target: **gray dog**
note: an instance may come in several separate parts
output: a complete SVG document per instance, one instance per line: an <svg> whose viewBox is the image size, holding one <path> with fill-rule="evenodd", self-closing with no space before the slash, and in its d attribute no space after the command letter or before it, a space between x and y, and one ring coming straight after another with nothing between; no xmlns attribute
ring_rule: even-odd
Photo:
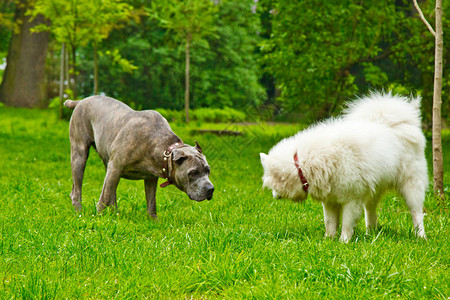
<svg viewBox="0 0 450 300"><path fill-rule="evenodd" d="M73 187L70 196L75 210L81 210L81 193L83 176L91 145L96 149L106 168L106 174L101 194L97 206L99 213L107 206L113 205L117 209L116 191L120 178L137 180L142 178L145 183L145 190L147 205L147 210L150 216L156 218L156 192L158 177L165 178L168 182L162 183L161 187L173 184L181 190L187 193L192 200L200 201L213 198L214 187L209 179L210 168L197 141L195 147L184 144L180 138L172 131L167 121L158 112L149 110L143 111L135 111L123 103L115 99L102 96L92 96L79 101L68 100L64 104L67 108L74 109L70 123L71 160Z"/></svg>

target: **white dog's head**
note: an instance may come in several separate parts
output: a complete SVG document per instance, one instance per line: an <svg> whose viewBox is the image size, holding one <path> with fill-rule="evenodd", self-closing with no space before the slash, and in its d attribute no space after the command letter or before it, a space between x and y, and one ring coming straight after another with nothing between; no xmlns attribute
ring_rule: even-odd
<svg viewBox="0 0 450 300"><path fill-rule="evenodd" d="M274 198L284 198L291 199L294 201L302 201L307 198L307 194L303 189L293 160L291 163L281 161L266 154L260 153L261 162L264 169L263 182L263 186L271 189Z"/></svg>

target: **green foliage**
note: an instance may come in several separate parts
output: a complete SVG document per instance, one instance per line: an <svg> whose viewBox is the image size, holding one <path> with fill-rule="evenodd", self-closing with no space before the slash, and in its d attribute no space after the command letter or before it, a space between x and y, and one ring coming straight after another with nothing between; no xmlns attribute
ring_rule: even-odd
<svg viewBox="0 0 450 300"><path fill-rule="evenodd" d="M198 47L193 49L194 61L196 67L193 71L194 82L193 93L196 97L197 106L216 107L245 107L251 104L260 104L266 97L266 93L259 83L261 73L257 63L255 48L260 39L258 35L260 30L258 15L252 11L253 1L235 1L226 0L218 2L217 28L216 36L208 39L211 50Z"/></svg>
<svg viewBox="0 0 450 300"><path fill-rule="evenodd" d="M450 142L450 129L443 129L441 133L441 136L443 141Z"/></svg>
<svg viewBox="0 0 450 300"><path fill-rule="evenodd" d="M374 88L378 88L379 89L385 87L388 83L388 76L385 72L384 73L380 67L375 65L371 63L363 63L361 64L364 69L364 80Z"/></svg>
<svg viewBox="0 0 450 300"><path fill-rule="evenodd" d="M103 164L93 149L88 161L83 188L83 212L78 214L73 211L69 194L72 188L68 123L57 119L52 112L23 109L0 108L0 257L1 299L28 298L77 299L81 298L198 299L319 299L391 298L422 299L447 298L450 285L448 278L450 250L449 208L438 209L436 199L428 195L425 206L427 213L425 219L428 241L417 240L414 236L408 209L401 199L389 194L379 206L379 230L366 236L363 219L357 227L354 240L348 245L324 238L323 212L320 204L309 199L303 203L273 199L270 192L261 188L262 171L258 152L267 152L274 143L298 131L299 125L270 125L235 126L246 133L241 137L219 137L212 135L192 135L195 124L170 124L185 142L199 141L211 166L211 179L216 188L213 200L196 203L173 186L157 190L158 222L147 218L143 182L122 180L118 189L118 215L108 211L98 216L94 206L100 194L105 173ZM444 147L445 183L450 182L450 145L447 141ZM203 128L225 128L219 124L205 124ZM426 152L431 163L430 146Z"/></svg>
<svg viewBox="0 0 450 300"><path fill-rule="evenodd" d="M213 35L216 29L214 17L217 11L217 6L213 1L207 0L188 0L184 1L170 0L161 0L157 1L152 1L152 7L149 11L149 14L160 22L163 28L169 29L169 32L174 32L183 45L184 45L193 41L202 42L206 45L206 40L202 39L209 35Z"/></svg>
<svg viewBox="0 0 450 300"><path fill-rule="evenodd" d="M404 95L402 96L407 96L411 95L411 91L409 88L398 83L392 83L388 85L388 89L390 92L391 90L393 94ZM419 93L418 93L419 95L421 94Z"/></svg>
<svg viewBox="0 0 450 300"><path fill-rule="evenodd" d="M166 119L170 122L179 122L184 119L184 112L175 110L160 108L154 109L157 111Z"/></svg>
<svg viewBox="0 0 450 300"><path fill-rule="evenodd" d="M132 73L133 71L138 69L138 67L134 65L128 60L122 57L118 49L114 49L113 51L107 50L105 53L105 55L110 57L113 65L117 65L121 67L124 72L128 73ZM104 55L100 52L100 56Z"/></svg>
<svg viewBox="0 0 450 300"><path fill-rule="evenodd" d="M193 119L203 122L223 123L236 122L241 122L246 120L246 116L243 112L227 107L223 109L205 108L201 108L194 110L192 115Z"/></svg>
<svg viewBox="0 0 450 300"><path fill-rule="evenodd" d="M4 11L0 11L0 27L6 27L8 29L14 29L13 14L11 11L8 11L8 7L5 7L7 5L3 4L4 8L3 6L2 9L7 10L7 11L3 12ZM5 28L1 28L3 29ZM4 46L3 44L2 46Z"/></svg>
<svg viewBox="0 0 450 300"><path fill-rule="evenodd" d="M84 47L92 42L95 45L107 37L112 30L120 27L121 23L130 19L132 7L126 3L120 0L80 0L76 1L58 0L36 0L32 9L26 13L32 16L43 15L50 21L36 26L32 29L37 32L42 31L51 31L56 40L60 43L65 43L70 49L69 53L71 53L70 60L71 61L70 72L76 84L71 87L77 95L76 77L79 75L77 62L78 50L79 47ZM135 67L123 57L115 50L109 53L113 60L113 63L117 64L127 72L131 72ZM94 53L98 50L95 48Z"/></svg>
<svg viewBox="0 0 450 300"><path fill-rule="evenodd" d="M278 0L273 4L272 17L272 31L271 38L262 44L261 49L264 53L268 71L274 73L284 105L290 110L297 110L301 104L303 109L316 118L328 115L334 111L342 101L352 97L358 90L355 80L354 67L360 64L364 67L364 77L368 83L377 87L384 85L388 79L385 73L373 63L389 54L399 38L398 30L403 19L403 11L397 7L393 1L355 1L333 2L313 1L292 1Z"/></svg>
<svg viewBox="0 0 450 300"><path fill-rule="evenodd" d="M2 1L0 4L0 41L2 41L0 44L0 59L3 57L3 53L8 51L9 45L8 40L9 42L10 37L16 26L15 26L13 17L15 4L14 1ZM0 78L2 77L0 73Z"/></svg>
<svg viewBox="0 0 450 300"><path fill-rule="evenodd" d="M49 108L55 112L55 115L58 115L60 119L65 120L69 120L71 116L72 112L72 110L66 107L61 102L61 98L60 100L59 96L51 99L49 103L48 108ZM65 93L70 95L72 95L65 98L73 99L73 94L71 90L66 90ZM60 110L62 106L62 113Z"/></svg>
<svg viewBox="0 0 450 300"><path fill-rule="evenodd" d="M36 31L51 30L60 43L66 43L76 48L80 46L84 46L91 41L99 41L107 37L112 30L117 27L119 23L130 18L131 6L119 0L80 0L76 1L58 0L36 0L33 9L28 12L33 16L41 14L50 20L50 24L43 24L35 28Z"/></svg>
<svg viewBox="0 0 450 300"><path fill-rule="evenodd" d="M260 73L255 48L259 39L258 34L260 28L258 15L251 11L253 0L238 1L225 0L213 5L214 12L211 16L215 32L193 42L191 48L191 108L210 107L222 108L227 107L241 108L251 103L259 103L266 95L259 81ZM145 109L158 107L179 110L183 108L185 67L184 45L172 29L164 28L160 21L150 16L141 15L138 21L134 20L128 26L112 31L109 37L99 45L99 49L118 49L119 53L139 69L129 75L105 57L99 57L99 85L102 92L128 103L133 103ZM88 45L85 49L80 49L80 84L80 90L85 96L90 95L92 88L89 78L92 68L92 51ZM147 8L132 1L135 10Z"/></svg>
<svg viewBox="0 0 450 300"><path fill-rule="evenodd" d="M34 16L43 12L51 21L43 29L52 29L54 40L47 62L58 56L59 43L64 41L76 48L75 54L79 71L76 90L83 96L90 96L93 90L94 41L99 47L99 86L101 92L142 108L162 108L179 110L183 108L185 67L184 51L187 34L191 33L191 104L193 108L211 107L218 108L231 107L240 109L253 105L274 106L274 120L285 120L286 116L292 116L291 120L311 120L331 115L346 101L371 89L400 88L403 94L419 93L423 96L422 108L424 122L429 123L431 119L434 65L434 39L418 17L410 0L328 1L246 0L194 1L92 0L36 0L36 6L28 13ZM12 33L15 0L0 3L0 40L7 41ZM444 64L442 117L448 124L450 119L449 92L450 82L450 64ZM450 25L450 1L443 1L443 20L444 36L448 36ZM427 19L434 25L434 1L426 1L419 3ZM51 92L57 84L59 66L49 65L47 74ZM0 54L8 51L8 43L0 43ZM450 61L450 51L444 51L444 61Z"/></svg>
<svg viewBox="0 0 450 300"><path fill-rule="evenodd" d="M243 112L227 107L223 109L213 108L202 108L191 110L191 114L192 120L197 121L201 123L207 122L208 123L223 123L242 122L246 120L246 116ZM178 122L182 122L184 119L184 113L181 111L159 108L155 109L156 110L169 121Z"/></svg>
<svg viewBox="0 0 450 300"><path fill-rule="evenodd" d="M434 68L435 40L422 21L417 17L411 17L406 19L404 28L405 34L403 41L395 48L395 67L404 70L404 76L401 82L405 86L419 90L423 98L422 103L423 118L430 124L432 117L434 78ZM445 63L443 65L442 92L442 116L444 120L450 121L450 107L449 103L450 99L449 88L450 90L450 65ZM446 38L450 32L450 1L442 1L443 19L444 43L446 43ZM434 11L435 1L425 1L419 5L430 23L434 28ZM450 58L450 52L444 49L443 60L447 62Z"/></svg>
<svg viewBox="0 0 450 300"><path fill-rule="evenodd" d="M9 41L12 34L16 26L15 26L13 17L15 4L14 1L2 1L0 4L0 64L0 84L1 84L3 76L7 56L9 48Z"/></svg>
<svg viewBox="0 0 450 300"><path fill-rule="evenodd" d="M273 75L276 84L281 93L280 104L285 110L293 112L302 112L305 118L316 119L332 114L341 103L353 97L354 93L363 93L370 89L386 89L389 84L399 84L409 89L410 93L422 89L425 102L424 109L427 113L431 107L430 98L433 84L432 79L434 67L434 40L423 23L414 13L412 1L326 1L311 1L263 0L266 10L270 12L271 27L270 36L261 45L267 72ZM450 5L447 0L444 4L444 32L450 28L449 20L446 16L450 15ZM428 19L432 20L433 1L421 3ZM444 86L450 81L450 73L445 70ZM443 105L443 117L448 118L448 105ZM444 87L444 102L449 100ZM430 115L425 113L425 119L430 119Z"/></svg>

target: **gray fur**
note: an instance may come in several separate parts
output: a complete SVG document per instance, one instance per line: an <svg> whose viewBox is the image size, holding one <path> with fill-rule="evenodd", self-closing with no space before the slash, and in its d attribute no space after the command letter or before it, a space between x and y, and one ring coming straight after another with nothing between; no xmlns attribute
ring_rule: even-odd
<svg viewBox="0 0 450 300"><path fill-rule="evenodd" d="M75 210L81 210L81 193L84 170L91 145L96 149L106 168L106 174L102 191L97 206L99 212L108 206L112 205L117 209L116 191L120 178L139 180L144 179L148 214L156 219L156 192L158 177L164 178L165 174L162 170L164 151L171 145L175 143L182 143L181 139L172 131L169 124L158 112L149 110L143 111L135 111L123 103L112 98L101 96L92 96L79 101L67 100L64 105L74 110L70 122L71 159L73 186L70 196ZM212 198L214 187L209 179L209 167L199 145L197 143L195 147L187 146L175 149L169 162L169 168L174 185L188 194L191 199L198 201Z"/></svg>

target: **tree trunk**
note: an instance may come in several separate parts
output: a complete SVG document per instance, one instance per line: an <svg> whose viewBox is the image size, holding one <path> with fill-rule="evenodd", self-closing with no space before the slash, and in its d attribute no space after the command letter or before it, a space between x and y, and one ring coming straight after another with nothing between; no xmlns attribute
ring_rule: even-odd
<svg viewBox="0 0 450 300"><path fill-rule="evenodd" d="M443 55L443 40L442 17L442 0L436 0L436 6L435 10L436 16L435 41L435 69L434 82L433 105L432 138L433 160L433 176L434 190L435 194L439 196L443 205L444 200L443 179L443 160L441 134L441 107L442 99L441 100L442 91Z"/></svg>
<svg viewBox="0 0 450 300"><path fill-rule="evenodd" d="M19 107L43 107L47 105L46 98L45 63L49 38L49 32L32 33L30 29L39 24L47 22L43 16L39 15L31 21L29 16L24 16L29 6L29 1L25 0L21 0L16 6L15 15L15 23L20 25L18 33L14 33L11 39L10 46L7 58L7 64L0 89L0 100L7 105Z"/></svg>
<svg viewBox="0 0 450 300"><path fill-rule="evenodd" d="M94 41L94 95L98 95L98 45L97 41Z"/></svg>
<svg viewBox="0 0 450 300"><path fill-rule="evenodd" d="M190 75L190 35L189 33L186 39L185 56L186 61L185 64L185 109L186 123L189 123L189 107L190 97L189 93L190 85L189 79Z"/></svg>
<svg viewBox="0 0 450 300"><path fill-rule="evenodd" d="M65 56L65 67L64 65L65 71L65 80L64 84L67 89L70 89L70 66L69 68L70 62L70 56L67 45L66 43Z"/></svg>
<svg viewBox="0 0 450 300"><path fill-rule="evenodd" d="M59 92L60 103L59 112L59 116L62 120L63 116L63 107L64 83L64 76L65 56L65 43L62 43L61 53L60 62L60 73Z"/></svg>
<svg viewBox="0 0 450 300"><path fill-rule="evenodd" d="M72 91L74 100L77 99L77 87L76 82L77 82L76 78L77 78L76 58L76 47L73 45L71 45L71 58L70 56L71 63L69 75L69 86Z"/></svg>

